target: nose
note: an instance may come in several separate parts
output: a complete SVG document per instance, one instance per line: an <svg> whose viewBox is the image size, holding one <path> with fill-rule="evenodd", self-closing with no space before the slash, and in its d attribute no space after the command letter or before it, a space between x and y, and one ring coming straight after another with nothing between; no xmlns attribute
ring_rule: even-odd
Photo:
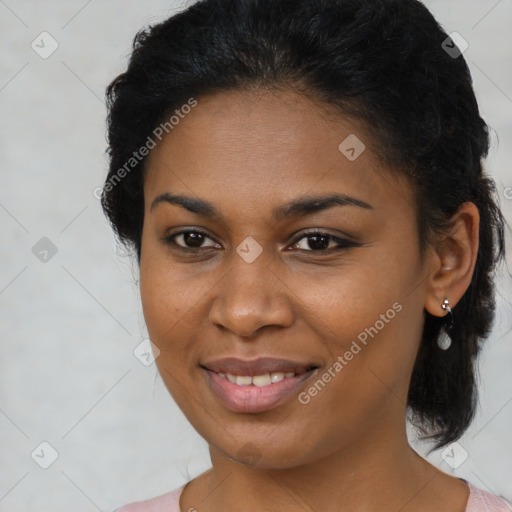
<svg viewBox="0 0 512 512"><path fill-rule="evenodd" d="M289 293L291 293L282 279L264 258L259 258L249 264L245 261L237 255L226 278L219 283L218 294L213 301L209 316L211 323L221 328L226 329L241 337L247 338L254 337L258 331L268 326L283 327L289 327L293 322L294 315Z"/></svg>

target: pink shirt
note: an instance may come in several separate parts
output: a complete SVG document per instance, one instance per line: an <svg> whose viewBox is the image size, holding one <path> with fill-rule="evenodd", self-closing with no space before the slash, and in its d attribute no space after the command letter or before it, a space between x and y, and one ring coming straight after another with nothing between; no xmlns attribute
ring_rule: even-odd
<svg viewBox="0 0 512 512"><path fill-rule="evenodd" d="M115 510L114 512L190 512L188 511L180 511L179 504L179 499L185 485L173 491L165 494L148 500L131 503ZM470 494L467 506L465 512L512 512L512 507L506 500L492 495L482 490L475 487L470 483L466 482L470 489Z"/></svg>

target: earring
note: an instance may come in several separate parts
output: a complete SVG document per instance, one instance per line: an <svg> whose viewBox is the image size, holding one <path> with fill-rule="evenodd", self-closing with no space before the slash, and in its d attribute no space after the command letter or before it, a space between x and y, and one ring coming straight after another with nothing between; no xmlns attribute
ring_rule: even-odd
<svg viewBox="0 0 512 512"><path fill-rule="evenodd" d="M449 305L449 299L444 299L442 306L441 304L442 309L448 312L449 317L443 326L443 328L439 335L437 342L439 348L443 350L447 350L451 346L452 340L450 335L453 328L453 314L451 309Z"/></svg>

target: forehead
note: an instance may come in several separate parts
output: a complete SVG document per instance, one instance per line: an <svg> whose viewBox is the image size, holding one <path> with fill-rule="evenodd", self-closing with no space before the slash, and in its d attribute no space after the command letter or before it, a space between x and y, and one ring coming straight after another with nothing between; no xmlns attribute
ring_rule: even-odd
<svg viewBox="0 0 512 512"><path fill-rule="evenodd" d="M236 201L240 205L257 210L262 204L281 203L284 197L292 198L298 195L337 192L356 197L370 204L384 205L390 202L405 201L405 207L413 206L410 187L398 174L383 167L372 150L373 143L360 121L327 112L325 105L290 91L270 91L262 92L230 91L199 98L195 107L188 113L182 115L179 121L150 153L146 166L145 192L147 209L156 195L167 192L219 199L218 203L228 208Z"/></svg>

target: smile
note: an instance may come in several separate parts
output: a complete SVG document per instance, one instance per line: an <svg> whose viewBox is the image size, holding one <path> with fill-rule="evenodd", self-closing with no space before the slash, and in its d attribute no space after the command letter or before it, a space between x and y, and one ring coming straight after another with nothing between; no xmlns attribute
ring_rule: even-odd
<svg viewBox="0 0 512 512"><path fill-rule="evenodd" d="M203 367L207 385L216 400L224 407L234 412L243 413L260 413L275 408L298 395L311 377L317 373L317 368L312 368L301 373L289 372L275 372L251 376L247 375L236 375L229 373L216 372Z"/></svg>
<svg viewBox="0 0 512 512"><path fill-rule="evenodd" d="M240 386L247 386L252 385L262 387L270 385L281 381L286 378L292 378L296 376L296 372L289 372L285 373L281 372L266 373L261 375L251 376L237 376L230 373L225 374L220 372L216 374L225 378L230 382Z"/></svg>

